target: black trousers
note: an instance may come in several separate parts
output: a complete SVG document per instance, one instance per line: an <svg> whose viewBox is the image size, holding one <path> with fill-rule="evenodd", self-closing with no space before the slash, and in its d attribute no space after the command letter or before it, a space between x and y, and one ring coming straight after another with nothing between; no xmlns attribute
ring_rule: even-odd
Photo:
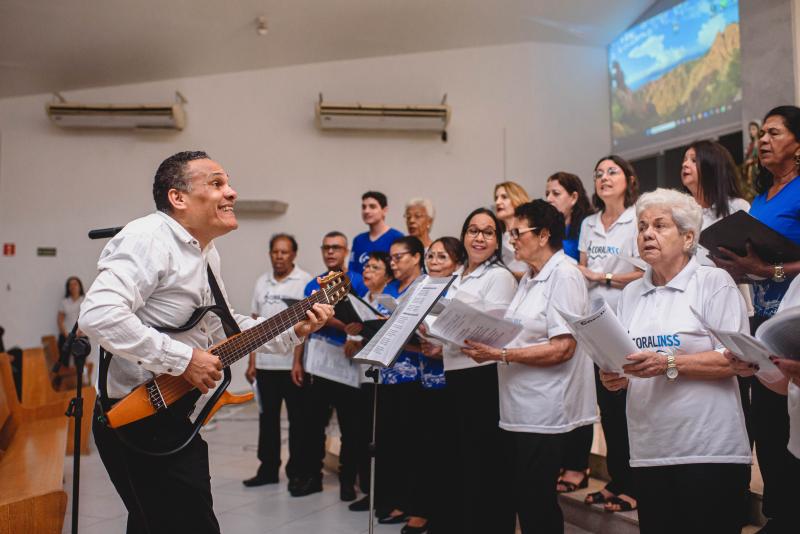
<svg viewBox="0 0 800 534"><path fill-rule="evenodd" d="M441 469L443 458L449 453L444 446L446 435L444 424L445 413L445 389L431 389L419 388L418 398L411 428L411 433L416 435L421 446L415 446L414 459L410 466L410 484L409 503L406 511L411 515L427 518L432 526L438 524L443 513L444 480Z"/></svg>
<svg viewBox="0 0 800 534"><path fill-rule="evenodd" d="M96 408L93 420L93 434L99 454L113 484L128 510L127 534L171 534L177 532L208 533L220 533L220 527L214 514L211 491L207 443L198 434L186 448L170 456L158 457L136 453L121 442L114 431L98 421L99 412ZM189 421L161 417L157 415L142 423L141 428L143 435L177 436L187 431Z"/></svg>
<svg viewBox="0 0 800 534"><path fill-rule="evenodd" d="M261 412L259 416L258 457L261 463L258 472L259 476L277 479L281 462L281 424L280 420L282 403L285 401L289 423L289 459L286 465L286 471L287 477L292 478L299 476L298 470L295 464L300 454L299 450L300 438L300 412L299 397L300 389L292 382L290 371L282 370L265 370L257 369L256 374L257 384L261 405Z"/></svg>
<svg viewBox="0 0 800 534"><path fill-rule="evenodd" d="M376 450L375 498L376 506L383 513L395 508L405 511L409 505L411 463L417 461L417 456L422 446L415 435L414 426L416 422L415 406L421 387L418 382L377 385L378 407Z"/></svg>
<svg viewBox="0 0 800 534"><path fill-rule="evenodd" d="M447 452L443 458L446 489L443 494L446 498L444 522L436 531L451 533L500 534L513 533L515 526L513 513L507 501L503 498L502 475L505 465L500 438L498 386L496 364L446 372L445 402L446 448Z"/></svg>
<svg viewBox="0 0 800 534"><path fill-rule="evenodd" d="M562 463L561 467L566 470L584 472L589 468L589 458L593 437L593 425L585 425L563 434L563 446Z"/></svg>
<svg viewBox="0 0 800 534"><path fill-rule="evenodd" d="M740 514L735 513L746 506L747 495L741 483L748 466L743 464L713 464L709 463L633 468L633 476L638 489L638 515L641 534L673 534L677 532L691 534L739 534L741 530Z"/></svg>
<svg viewBox="0 0 800 534"><path fill-rule="evenodd" d="M503 452L507 462L503 487L508 490L507 498L518 518L522 533L564 534L564 521L556 490L556 485L562 459L562 448L565 434L544 434L502 431Z"/></svg>
<svg viewBox="0 0 800 534"><path fill-rule="evenodd" d="M339 478L342 485L354 485L356 480L359 427L362 423L360 408L360 390L317 376L307 375L303 391L300 393L303 419L301 434L302 443L298 448L302 459L297 468L298 476L320 476L325 454L325 431L330 419L331 410L335 408L341 433L340 466Z"/></svg>
<svg viewBox="0 0 800 534"><path fill-rule="evenodd" d="M630 457L626 411L626 390L612 392L605 388L600 381L598 367L594 365L598 407L600 408L601 423L605 437L607 452L607 468L611 480L606 484L606 489L615 495L624 494L635 497L636 490L631 478Z"/></svg>

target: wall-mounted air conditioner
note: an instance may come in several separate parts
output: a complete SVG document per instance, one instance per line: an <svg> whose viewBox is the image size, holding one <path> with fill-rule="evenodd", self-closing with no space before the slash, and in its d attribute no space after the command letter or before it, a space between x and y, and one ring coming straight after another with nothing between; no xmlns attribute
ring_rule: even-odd
<svg viewBox="0 0 800 534"><path fill-rule="evenodd" d="M185 127L186 117L182 104L186 101L179 94L179 99L176 103L153 104L81 104L62 100L46 103L46 112L51 121L56 125L67 128L147 129L166 129L181 130Z"/></svg>
<svg viewBox="0 0 800 534"><path fill-rule="evenodd" d="M409 131L427 131L444 133L450 121L451 111L450 107L444 103L446 96L441 105L376 105L356 103L352 104L337 104L323 102L321 94L320 99L316 106L317 125L322 129L390 130Z"/></svg>

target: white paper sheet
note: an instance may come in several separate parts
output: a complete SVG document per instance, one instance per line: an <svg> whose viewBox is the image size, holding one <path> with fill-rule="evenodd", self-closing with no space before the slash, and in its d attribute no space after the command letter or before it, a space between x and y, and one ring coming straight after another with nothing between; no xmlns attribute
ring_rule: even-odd
<svg viewBox="0 0 800 534"><path fill-rule="evenodd" d="M639 351L628 333L604 299L598 298L590 301L590 313L585 316L577 316L556 308L557 312L564 318L579 344L601 369L608 372L623 373L622 366L632 362L627 360L626 356Z"/></svg>
<svg viewBox="0 0 800 534"><path fill-rule="evenodd" d="M789 307L777 313L763 324L756 330L755 337L763 342L776 356L800 360L800 307Z"/></svg>
<svg viewBox="0 0 800 534"><path fill-rule="evenodd" d="M456 345L463 347L466 339L477 341L498 348L504 347L516 337L522 330L522 326L476 309L468 304L457 299L452 299L436 320L432 323L430 332L432 336Z"/></svg>
<svg viewBox="0 0 800 534"><path fill-rule="evenodd" d="M354 362L386 367L390 366L405 344L437 300L443 295L455 277L435 278L424 276L409 288L395 311L386 323L361 351L353 358Z"/></svg>
<svg viewBox="0 0 800 534"><path fill-rule="evenodd" d="M382 317L365 302L361 299L350 294L347 298L362 321L374 320Z"/></svg>
<svg viewBox="0 0 800 534"><path fill-rule="evenodd" d="M305 343L304 368L306 372L352 387L358 388L360 384L361 366L354 364L345 356L342 346L330 342L318 336L310 336Z"/></svg>
<svg viewBox="0 0 800 534"><path fill-rule="evenodd" d="M710 326L695 309L690 307L692 312L705 329L718 339L721 344L739 359L759 366L758 376L768 382L776 382L783 377L782 373L772 362L769 358L772 353L771 349L759 340L747 334L739 332L732 332L719 330Z"/></svg>

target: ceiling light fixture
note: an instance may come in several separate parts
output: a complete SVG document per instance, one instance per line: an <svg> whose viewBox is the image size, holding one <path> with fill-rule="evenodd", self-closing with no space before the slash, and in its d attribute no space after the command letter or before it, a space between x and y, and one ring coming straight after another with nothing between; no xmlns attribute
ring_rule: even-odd
<svg viewBox="0 0 800 534"><path fill-rule="evenodd" d="M256 20L256 31L259 36L263 36L268 33L268 29L267 18L264 16L259 16Z"/></svg>

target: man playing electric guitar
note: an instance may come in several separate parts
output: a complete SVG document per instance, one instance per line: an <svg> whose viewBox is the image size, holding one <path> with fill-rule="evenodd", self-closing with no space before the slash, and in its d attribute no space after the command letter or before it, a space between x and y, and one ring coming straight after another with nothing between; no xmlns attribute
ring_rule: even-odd
<svg viewBox="0 0 800 534"><path fill-rule="evenodd" d="M157 212L131 222L103 249L98 264L98 274L81 307L79 326L92 340L114 354L107 371L107 393L112 403L157 375L179 376L205 394L222 379L223 358L208 351L211 346L226 339L219 316L209 313L192 329L167 335L158 331L156 327L178 328L189 320L196 308L214 304L214 291L225 301L225 292L220 273L220 258L212 240L238 228L234 207L237 196L224 169L204 152L180 152L163 161L156 172L153 189ZM147 455L130 448L104 422L102 410L96 408L93 432L100 456L129 513L126 532L152 534L165 532L219 533L219 526L212 507L207 443L198 434L180 451L164 456ZM324 325L333 313L331 305L316 303L295 325L273 337L259 351L288 352L304 338ZM147 419L137 430L143 437L178 435L191 425L188 414L182 417L165 410ZM260 321L243 315L232 315L239 327L250 328ZM158 395L167 400L169 391L159 391ZM215 280L219 290L209 287Z"/></svg>

